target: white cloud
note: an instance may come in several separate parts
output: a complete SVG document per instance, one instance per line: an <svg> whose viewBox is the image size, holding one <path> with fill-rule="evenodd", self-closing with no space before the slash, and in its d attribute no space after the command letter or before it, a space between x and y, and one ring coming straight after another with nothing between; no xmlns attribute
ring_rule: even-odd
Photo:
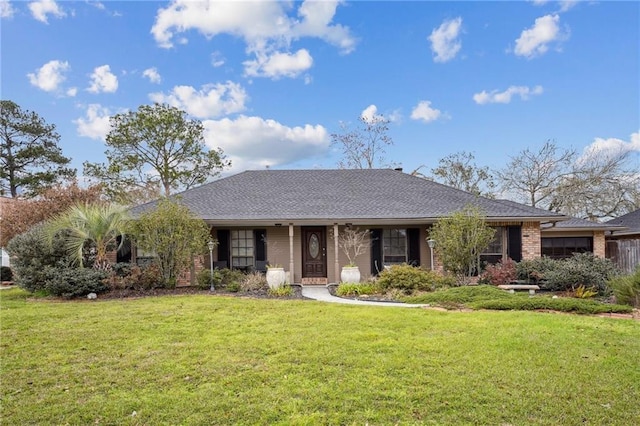
<svg viewBox="0 0 640 426"><path fill-rule="evenodd" d="M411 115L411 119L416 120L422 121L428 123L435 121L443 117L442 111L431 107L431 101L420 101L416 107L412 111Z"/></svg>
<svg viewBox="0 0 640 426"><path fill-rule="evenodd" d="M39 1L30 2L28 6L34 18L44 23L48 23L48 15L51 15L57 18L61 18L67 15L58 5L55 0L37 0Z"/></svg>
<svg viewBox="0 0 640 426"><path fill-rule="evenodd" d="M0 18L12 18L15 12L15 10L12 6L10 1L6 0L0 0Z"/></svg>
<svg viewBox="0 0 640 426"><path fill-rule="evenodd" d="M110 65L104 65L102 66L96 67L90 77L91 79L91 85L87 90L92 93L102 93L100 92L112 93L116 91L118 87L118 81L117 76L110 72Z"/></svg>
<svg viewBox="0 0 640 426"><path fill-rule="evenodd" d="M76 96L78 91L77 87L72 87L68 89L67 88L66 95L70 97L74 97Z"/></svg>
<svg viewBox="0 0 640 426"><path fill-rule="evenodd" d="M65 61L53 60L45 64L34 73L28 73L27 76L29 79L31 84L46 92L52 92L57 90L61 84L66 78L63 74L70 69L69 63Z"/></svg>
<svg viewBox="0 0 640 426"><path fill-rule="evenodd" d="M578 4L578 0L565 0L559 2L560 4L560 11L558 12L565 12L571 9L577 5Z"/></svg>
<svg viewBox="0 0 640 426"><path fill-rule="evenodd" d="M511 86L506 90L502 92L495 90L490 92L484 91L473 95L473 100L478 104L482 105L492 103L501 103L506 104L510 103L513 96L518 96L523 100L528 100L531 96L543 94L543 87L538 85L532 88L524 86Z"/></svg>
<svg viewBox="0 0 640 426"><path fill-rule="evenodd" d="M313 65L313 59L306 49L300 49L294 54L283 52L276 52L272 54L266 54L263 52L256 52L256 60L244 61L246 75L254 77L266 77L274 79L278 79L282 77L288 77L293 78L298 76L308 70Z"/></svg>
<svg viewBox="0 0 640 426"><path fill-rule="evenodd" d="M377 106L373 104L371 104L362 111L360 115L362 119L368 122L379 119L384 119L384 116L382 115L377 114Z"/></svg>
<svg viewBox="0 0 640 426"><path fill-rule="evenodd" d="M151 68L145 69L142 74L143 76L148 78L150 82L157 84L161 83L161 77L157 70L157 68L153 67Z"/></svg>
<svg viewBox="0 0 640 426"><path fill-rule="evenodd" d="M558 1L558 2L560 6L559 12L565 12L571 9L577 5L578 4L578 0L560 0L562 1ZM536 6L543 6L549 3L549 1L547 0L533 0L533 4Z"/></svg>
<svg viewBox="0 0 640 426"><path fill-rule="evenodd" d="M446 62L451 60L454 58L461 48L461 43L459 40L462 24L462 18L460 17L454 19L444 21L438 28L434 29L428 39L431 43L431 48L434 53L434 62Z"/></svg>
<svg viewBox="0 0 640 426"><path fill-rule="evenodd" d="M292 32L295 38L306 37L316 37L324 40L340 48L343 53L351 53L355 48L356 40L351 36L349 28L339 24L330 25L335 15L338 4L343 3L339 0L329 1L318 1L308 0L303 2L298 10L298 14L303 20L296 20L292 28Z"/></svg>
<svg viewBox="0 0 640 426"><path fill-rule="evenodd" d="M595 138L593 142L584 149L579 161L592 161L596 159L608 159L624 153L633 152L640 152L640 131L630 134L630 140L626 141L615 138Z"/></svg>
<svg viewBox="0 0 640 426"><path fill-rule="evenodd" d="M307 124L303 126L289 127L274 120L259 117L242 115L236 119L208 120L203 122L205 129L205 141L210 148L221 147L232 162L232 171L237 172L250 168L264 169L267 165L273 167L283 165L322 154L328 151L330 144L329 134L323 126Z"/></svg>
<svg viewBox="0 0 640 426"><path fill-rule="evenodd" d="M159 93L153 93L149 95L150 99L155 102L162 103L167 103L172 106L185 110L188 114L201 119L218 117L222 115L240 112L245 110L245 103L247 99L247 94L240 84L229 81L225 83L212 84L204 85L199 91L191 86L175 86L169 94Z"/></svg>
<svg viewBox="0 0 640 426"><path fill-rule="evenodd" d="M93 139L104 141L110 129L109 119L110 117L110 110L98 104L91 104L87 106L84 117L73 120L73 122L77 127L77 135L87 137Z"/></svg>
<svg viewBox="0 0 640 426"><path fill-rule="evenodd" d="M562 41L568 37L568 33L564 33L560 31L559 23L560 17L556 14L554 15L546 15L536 19L533 27L522 31L521 35L516 41L516 45L514 53L519 56L523 56L530 59L543 54L548 51L550 43Z"/></svg>
<svg viewBox="0 0 640 426"><path fill-rule="evenodd" d="M296 77L312 65L311 54L305 49L300 49L295 54L287 53L291 45L292 41L307 37L318 38L338 47L342 53L350 53L355 47L356 41L352 36L348 27L332 23L339 1L306 1L302 3L271 1L249 2L235 2L210 0L204 1L175 0L168 7L158 10L155 22L151 31L157 43L163 48L172 48L179 34L195 29L209 39L221 34L227 34L243 39L246 44L246 53L256 57L245 62L245 73L249 75L269 77L279 76ZM216 59L212 59L213 64L220 62Z"/></svg>
<svg viewBox="0 0 640 426"><path fill-rule="evenodd" d="M217 51L216 51L211 54L211 65L216 68L221 66L225 64L225 59L221 52Z"/></svg>
<svg viewBox="0 0 640 426"><path fill-rule="evenodd" d="M87 1L88 4L93 6L100 10L105 10L106 8L104 4L102 2L98 1Z"/></svg>

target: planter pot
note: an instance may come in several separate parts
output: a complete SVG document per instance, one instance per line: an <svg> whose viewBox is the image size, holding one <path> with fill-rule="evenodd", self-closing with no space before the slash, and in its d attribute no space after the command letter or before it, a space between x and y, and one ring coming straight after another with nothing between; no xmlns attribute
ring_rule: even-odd
<svg viewBox="0 0 640 426"><path fill-rule="evenodd" d="M341 275L341 282L346 283L359 283L361 277L359 269L357 266L351 267L346 266L342 268Z"/></svg>
<svg viewBox="0 0 640 426"><path fill-rule="evenodd" d="M280 288L284 284L286 280L286 274L283 268L271 267L267 269L266 278L269 288L274 289Z"/></svg>

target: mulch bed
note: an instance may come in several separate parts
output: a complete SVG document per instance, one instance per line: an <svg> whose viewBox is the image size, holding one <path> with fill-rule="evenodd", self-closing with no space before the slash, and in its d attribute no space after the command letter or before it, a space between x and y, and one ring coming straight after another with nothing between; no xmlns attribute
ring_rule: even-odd
<svg viewBox="0 0 640 426"><path fill-rule="evenodd" d="M223 289L217 289L212 292L208 289L201 289L197 287L177 287L173 289L130 290L132 289L112 290L98 295L97 299L119 299L164 296L187 295L207 295L218 296L241 297L261 299L305 299L302 295L302 290L300 286L292 286L293 292L291 296L271 296L266 289L247 292L240 291L238 292L230 292Z"/></svg>

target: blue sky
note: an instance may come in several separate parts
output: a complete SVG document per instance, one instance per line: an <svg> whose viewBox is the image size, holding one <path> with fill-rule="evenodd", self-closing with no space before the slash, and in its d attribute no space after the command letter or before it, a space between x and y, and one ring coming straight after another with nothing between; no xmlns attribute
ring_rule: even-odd
<svg viewBox="0 0 640 426"><path fill-rule="evenodd" d="M109 115L158 101L178 106L205 124L207 144L222 148L234 164L230 172L265 168L335 168L341 155L330 144L330 133L340 132L340 122L355 123L360 115L380 114L392 120L389 134L396 144L387 151L387 159L411 171L424 164L423 173L436 166L439 158L464 150L474 154L478 164L498 169L524 148L537 148L550 138L563 147L600 152L621 148L640 152L640 3L635 1L407 2L289 2L21 1L0 0L1 50L1 96L35 112L57 127L63 151L82 174L82 161L103 161Z"/></svg>

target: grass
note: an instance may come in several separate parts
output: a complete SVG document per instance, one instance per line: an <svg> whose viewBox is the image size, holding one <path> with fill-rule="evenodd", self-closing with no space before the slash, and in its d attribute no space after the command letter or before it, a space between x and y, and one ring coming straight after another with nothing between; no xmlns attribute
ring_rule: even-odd
<svg viewBox="0 0 640 426"><path fill-rule="evenodd" d="M349 425L428 424L628 425L640 419L640 370L637 363L640 352L640 323L632 320L522 312L443 312L426 310L337 305L299 300L265 300L201 295L159 297L127 300L58 302L28 300L25 292L16 289L0 291L1 424L121 424L128 425L271 424L294 425L337 424Z"/></svg>

